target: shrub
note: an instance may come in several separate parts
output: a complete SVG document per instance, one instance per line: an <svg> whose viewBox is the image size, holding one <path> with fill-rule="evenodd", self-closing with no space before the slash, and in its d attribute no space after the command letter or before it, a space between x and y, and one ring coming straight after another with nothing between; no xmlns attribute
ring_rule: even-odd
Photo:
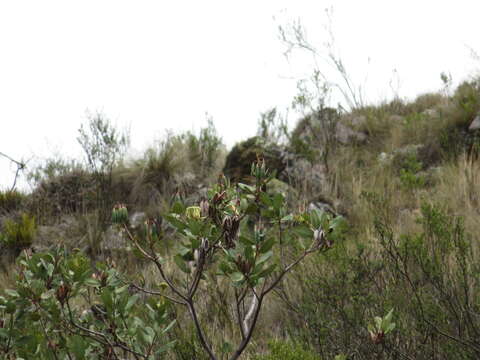
<svg viewBox="0 0 480 360"><path fill-rule="evenodd" d="M415 189L424 187L426 184L426 177L419 173L422 169L423 165L417 158L416 153L409 153L405 158L401 167L400 172L400 179L401 183L405 188L410 189Z"/></svg>
<svg viewBox="0 0 480 360"><path fill-rule="evenodd" d="M41 180L31 194L28 204L30 211L35 214L38 220L42 223L54 222L61 214L80 213L84 213L95 208L97 204L96 197L96 189L94 180L91 174L82 168L72 168L65 172Z"/></svg>
<svg viewBox="0 0 480 360"><path fill-rule="evenodd" d="M287 214L284 197L280 194L270 195L264 191L266 185L271 179L263 161L259 161L251 166L251 174L255 180L254 185L239 184L232 187L226 178L220 177L219 182L210 189L207 199L202 200L198 206L185 207L181 202L176 202L167 218L179 237L173 258L174 265L181 274L174 279L163 264L167 261L160 256L161 233L157 223L149 221L145 223L146 240L136 237L128 225L128 218L125 205L117 205L112 212L112 221L121 225L135 250L156 267L165 290L155 294L165 296L180 307L187 309L202 347L212 360L218 359L218 353L228 355L231 360L238 359L250 341L266 297L292 269L309 255L315 252L327 252L342 233L344 221L341 217L333 218L327 214L316 211ZM201 289L212 281L219 281L224 280L229 290L225 292L225 304L230 307L226 314L235 314L234 318L227 317L235 326L229 335L238 341L233 344L226 339L219 349L214 348L197 309ZM153 293L140 287L136 287L148 294ZM160 289L162 284L156 283L155 287Z"/></svg>
<svg viewBox="0 0 480 360"><path fill-rule="evenodd" d="M2 245L12 250L17 254L23 249L27 248L31 246L36 232L35 218L26 214L22 214L21 218L18 222L10 219L6 220L3 226L3 234L0 234L0 238Z"/></svg>
<svg viewBox="0 0 480 360"><path fill-rule="evenodd" d="M20 192L16 190L11 191L7 190L8 191L0 191L0 214L15 211L19 209L23 203L25 199L25 195Z"/></svg>
<svg viewBox="0 0 480 360"><path fill-rule="evenodd" d="M116 128L104 114L98 112L94 114L87 114L88 118L88 122L87 126L82 125L78 131L79 133L77 140L84 151L86 157L88 169L92 175L95 185L95 194L96 208L99 213L101 225L106 225L110 210L114 202L113 195L113 180L112 176L114 167L122 161L129 145L129 135L127 131L121 132Z"/></svg>
<svg viewBox="0 0 480 360"><path fill-rule="evenodd" d="M266 355L259 355L254 357L254 360L317 360L322 359L317 355L312 352L307 350L299 344L293 344L288 342L274 341L270 341L268 344L270 354Z"/></svg>
<svg viewBox="0 0 480 360"><path fill-rule="evenodd" d="M157 358L174 344L166 339L166 333L174 323L167 314L168 303L162 300L157 301L144 300L137 294L132 294L114 267L98 263L94 271L88 259L79 253L68 255L61 249L48 253L39 253L21 258L19 262L19 272L14 290L6 290L4 296L0 296L0 354L7 359L19 358L32 359L141 359Z"/></svg>
<svg viewBox="0 0 480 360"><path fill-rule="evenodd" d="M221 159L221 154L223 145L222 140L219 136L213 123L212 119L208 119L207 127L201 129L198 136L190 132L186 133L186 141L188 145L188 151L189 159L192 165L194 172L198 178L203 179L207 178L211 175L212 171L215 172L220 157Z"/></svg>

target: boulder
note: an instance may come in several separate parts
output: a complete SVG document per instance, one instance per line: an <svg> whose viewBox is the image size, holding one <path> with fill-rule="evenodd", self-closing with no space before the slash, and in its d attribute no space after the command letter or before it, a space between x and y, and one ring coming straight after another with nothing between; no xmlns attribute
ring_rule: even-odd
<svg viewBox="0 0 480 360"><path fill-rule="evenodd" d="M305 159L300 158L294 161L289 162L285 170L282 174L285 181L289 184L298 189L304 189L308 191L308 194L303 194L303 196L310 196L324 193L328 193L327 171L324 165L320 163L312 163Z"/></svg>
<svg viewBox="0 0 480 360"><path fill-rule="evenodd" d="M474 119L470 125L468 129L469 132L473 132L480 129L480 114L478 114Z"/></svg>
<svg viewBox="0 0 480 360"><path fill-rule="evenodd" d="M138 212L135 212L131 215L129 220L130 224L134 229L137 228L147 220L147 216L146 213L137 211Z"/></svg>
<svg viewBox="0 0 480 360"><path fill-rule="evenodd" d="M317 202L311 202L308 206L308 210L310 211L317 210L321 212L325 212L335 217L339 215L337 213L329 203L320 201L315 201Z"/></svg>
<svg viewBox="0 0 480 360"><path fill-rule="evenodd" d="M102 252L123 251L127 249L129 244L125 235L122 231L118 226L109 226L103 235L103 238L101 244L101 248Z"/></svg>
<svg viewBox="0 0 480 360"><path fill-rule="evenodd" d="M347 144L353 141L358 143L362 143L366 141L367 137L365 133L357 131L356 131L340 122L338 122L336 126L336 130L335 137L337 141L343 144Z"/></svg>
<svg viewBox="0 0 480 360"><path fill-rule="evenodd" d="M225 175L235 182L249 182L251 179L251 164L259 157L264 158L267 168L271 171L275 171L278 175L286 168L286 157L287 153L285 148L277 144L269 143L263 137L256 136L235 145L227 156L225 166L223 170Z"/></svg>
<svg viewBox="0 0 480 360"><path fill-rule="evenodd" d="M326 141L333 140L343 144L347 144L353 142L362 143L366 141L367 136L364 132L357 130L365 126L367 119L364 115L352 116L342 116L336 109L330 108L326 108L313 114L309 114L299 121L295 129L292 134L292 138L294 142L303 142L315 147L322 147Z"/></svg>

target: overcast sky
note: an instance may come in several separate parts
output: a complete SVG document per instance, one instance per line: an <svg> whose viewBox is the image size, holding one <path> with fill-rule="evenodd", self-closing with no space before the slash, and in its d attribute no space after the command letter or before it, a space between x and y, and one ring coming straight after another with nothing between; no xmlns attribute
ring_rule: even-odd
<svg viewBox="0 0 480 360"><path fill-rule="evenodd" d="M278 26L300 18L312 43L321 51L328 38L324 29L327 22L324 9L333 7L332 26L336 48L353 80L364 87L370 102L393 97L389 84L395 68L399 77L394 78L394 89L402 97L413 97L417 94L441 89L440 72L451 72L455 84L480 69L480 62L470 57L470 48L479 51L480 22L478 18L480 7L477 1L338 1L232 1L88 0L76 1L0 0L0 150L14 158L28 160L33 164L55 152L67 156L80 156L81 151L76 141L77 131L87 111L101 111L120 127L130 127L133 148L140 152L168 129L195 131L205 125L205 113L211 115L219 132L228 146L255 134L259 113L275 106L286 109L296 91L296 80L309 74L313 70L306 59L294 54L288 63L282 54L285 49L278 39ZM0 187L11 184L15 167L0 156ZM335 76L335 70L321 63L322 72Z"/></svg>

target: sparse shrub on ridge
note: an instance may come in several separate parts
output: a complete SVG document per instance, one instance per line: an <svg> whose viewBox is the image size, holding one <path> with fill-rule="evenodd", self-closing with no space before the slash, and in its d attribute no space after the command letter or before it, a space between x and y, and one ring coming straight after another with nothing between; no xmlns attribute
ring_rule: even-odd
<svg viewBox="0 0 480 360"><path fill-rule="evenodd" d="M4 222L2 231L0 233L0 246L11 250L18 255L21 250L28 248L32 245L36 230L35 218L24 213L17 221L8 219Z"/></svg>
<svg viewBox="0 0 480 360"><path fill-rule="evenodd" d="M16 190L8 190L4 191L0 191L0 215L5 213L9 213L17 210L21 207L26 197L24 194Z"/></svg>

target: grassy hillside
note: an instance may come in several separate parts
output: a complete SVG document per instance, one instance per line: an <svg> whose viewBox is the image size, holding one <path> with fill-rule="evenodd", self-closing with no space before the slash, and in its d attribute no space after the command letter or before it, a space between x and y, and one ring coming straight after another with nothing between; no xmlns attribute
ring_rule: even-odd
<svg viewBox="0 0 480 360"><path fill-rule="evenodd" d="M303 261L286 277L266 300L250 344L242 357L247 359L373 359L471 359L480 357L479 217L480 171L479 155L480 131L471 124L480 113L480 80L462 83L452 94L436 93L424 94L409 102L396 99L386 103L356 108L349 112L321 107L305 114L291 133L285 131L275 113L263 118L257 138L236 146L229 155L211 123L198 134L169 135L146 151L142 158L127 161L119 152L113 157L108 146L93 154L94 159L85 165L61 159L49 161L30 175L37 185L31 194L5 191L0 194L0 223L2 227L0 289L15 287L15 258L24 253L38 252L61 246L68 252L83 252L91 259L110 262L129 278L151 289L157 281L154 265L140 259L129 243L111 227L110 214L114 203L125 203L131 216L130 222L141 224L148 219L160 225L164 235L160 253L166 260L165 271L174 279L181 277L178 268L170 261L179 236L165 216L178 200L186 206L197 205L208 196L207 189L216 183L220 173L235 174L234 180L252 182L247 170L257 154L277 171L276 180L267 185L266 192L282 192L291 212L314 208L347 218L348 230L342 240L335 242L329 251L314 254ZM199 289L197 306L212 347L226 359L239 336L232 304L225 301L229 288L223 280L213 278ZM178 321L167 336L178 341L165 355L168 359L208 359L195 332L186 309L172 306L172 316ZM394 328L388 333L375 326L375 317L384 317L392 308ZM299 251L293 244L289 252Z"/></svg>

